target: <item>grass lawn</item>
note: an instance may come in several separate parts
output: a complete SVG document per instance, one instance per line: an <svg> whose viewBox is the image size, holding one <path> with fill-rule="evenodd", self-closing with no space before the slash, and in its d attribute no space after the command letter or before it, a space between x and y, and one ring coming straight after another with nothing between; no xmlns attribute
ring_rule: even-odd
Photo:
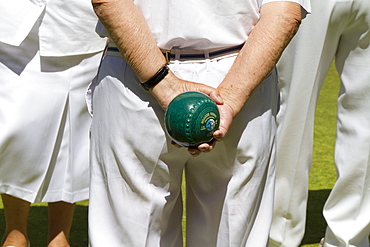
<svg viewBox="0 0 370 247"><path fill-rule="evenodd" d="M324 235L326 226L325 220L322 215L322 209L327 198L336 180L336 172L334 164L334 149L336 129L337 98L339 90L339 78L333 65L332 65L326 78L320 94L316 112L314 138L314 148L312 166L309 178L309 196L307 214L306 231L305 236L302 242L302 246L307 247L317 247L320 240Z"/></svg>
<svg viewBox="0 0 370 247"><path fill-rule="evenodd" d="M307 215L306 233L301 246L304 247L316 247L321 239L324 235L326 225L321 212L326 199L335 181L335 169L333 159L335 132L336 108L336 100L339 88L339 80L337 75L333 66L332 66L326 79L320 95L316 113L315 128L315 136L313 162L310 174L309 197ZM46 246L47 218L47 208L45 203L33 204L30 213L29 228L30 240L33 246ZM88 201L78 202L76 210L70 238L72 247L83 247L87 246L87 217ZM0 236L2 236L5 227L3 206L0 198Z"/></svg>

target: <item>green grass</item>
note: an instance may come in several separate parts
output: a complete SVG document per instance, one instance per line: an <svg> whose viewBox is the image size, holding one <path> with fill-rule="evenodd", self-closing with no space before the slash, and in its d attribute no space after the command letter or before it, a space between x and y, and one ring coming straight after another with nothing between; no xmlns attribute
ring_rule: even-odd
<svg viewBox="0 0 370 247"><path fill-rule="evenodd" d="M307 215L306 233L301 246L304 247L316 247L323 236L324 236L326 224L321 212L326 199L330 191L334 184L336 176L333 158L335 134L336 108L336 101L339 88L339 81L338 76L333 66L332 66L325 81L324 85L321 91L316 112L314 150L312 168L310 173L309 196ZM29 220L29 228L30 240L33 246L46 246L47 218L47 208L45 203L40 203L36 204L32 204ZM70 239L72 247L83 247L87 246L87 219L88 201L78 202L75 213ZM1 238L5 227L3 206L0 198L0 236Z"/></svg>
<svg viewBox="0 0 370 247"><path fill-rule="evenodd" d="M333 65L332 65L326 78L322 89L319 98L316 111L314 138L314 146L312 166L309 176L309 196L307 213L306 232L301 246L308 247L317 247L318 243L325 233L326 224L322 214L322 210L325 202L336 179L336 172L334 162L334 148L336 129L337 98L339 90L339 77Z"/></svg>

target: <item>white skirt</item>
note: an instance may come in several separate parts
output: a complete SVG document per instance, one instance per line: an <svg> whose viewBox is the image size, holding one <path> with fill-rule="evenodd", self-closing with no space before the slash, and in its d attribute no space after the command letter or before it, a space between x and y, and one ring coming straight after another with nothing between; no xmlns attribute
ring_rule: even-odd
<svg viewBox="0 0 370 247"><path fill-rule="evenodd" d="M9 46L0 42L0 193L5 193L30 202L45 202L64 201L72 203L81 200L88 199L89 187L89 170L88 159L89 131L91 120L86 108L85 99L86 88L96 74L101 54L99 53L65 57L39 57L38 40L31 34L19 47Z"/></svg>

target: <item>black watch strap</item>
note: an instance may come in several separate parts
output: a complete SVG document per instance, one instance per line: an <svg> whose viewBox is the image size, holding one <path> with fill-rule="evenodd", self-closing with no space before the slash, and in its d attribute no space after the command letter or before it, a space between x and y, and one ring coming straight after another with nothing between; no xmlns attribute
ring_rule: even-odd
<svg viewBox="0 0 370 247"><path fill-rule="evenodd" d="M146 89L144 90L148 90L156 85L161 81L162 81L167 74L168 74L169 70L169 69L166 63L165 65L161 67L155 75L147 81L140 84Z"/></svg>

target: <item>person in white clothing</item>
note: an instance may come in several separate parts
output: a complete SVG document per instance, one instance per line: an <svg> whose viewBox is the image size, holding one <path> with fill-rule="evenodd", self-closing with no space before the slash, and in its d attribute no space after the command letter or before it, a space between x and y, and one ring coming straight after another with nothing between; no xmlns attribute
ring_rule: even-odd
<svg viewBox="0 0 370 247"><path fill-rule="evenodd" d="M272 215L274 182L275 120L278 103L277 76L274 67L281 53L295 33L310 7L308 1L273 1L267 0L227 1L204 0L174 1L137 0L107 1L93 0L94 9L105 29L99 29L100 35L111 37L106 55L102 61L96 82L92 87L93 118L91 132L91 191L89 205L89 239L91 246L133 247L144 246L182 246L183 239L181 226L183 209L181 192L183 170L186 178L186 245L207 247L218 246L266 246ZM165 133L163 122L164 110L174 97L185 91L201 91L217 102L221 114L220 128L214 133L215 141L186 149L171 144L171 140Z"/></svg>
<svg viewBox="0 0 370 247"><path fill-rule="evenodd" d="M370 219L369 209L370 205L370 114L370 0L312 0L312 13L301 26L297 34L284 52L278 63L279 85L281 89L281 108L277 118L278 125L277 138L277 161L275 203L273 221L270 236L270 246L296 247L300 245L305 231L307 199L308 195L308 175L311 166L312 156L314 117L317 99L328 70L334 60L340 79L340 89L338 97L337 129L334 160L337 170L337 180L324 207L323 213L327 223L327 228L323 245L329 247L369 247Z"/></svg>
<svg viewBox="0 0 370 247"><path fill-rule="evenodd" d="M89 193L89 166L88 162L89 148L89 131L91 120L86 107L85 98L86 88L96 74L106 41L95 33L97 19L89 0L58 1L54 0L14 0L10 1L0 1L0 153L0 191L2 198L6 223L6 228L0 246L29 246L29 237L27 231L28 213L32 202L49 202L49 220L48 246L69 246L68 240L76 201L88 199Z"/></svg>

